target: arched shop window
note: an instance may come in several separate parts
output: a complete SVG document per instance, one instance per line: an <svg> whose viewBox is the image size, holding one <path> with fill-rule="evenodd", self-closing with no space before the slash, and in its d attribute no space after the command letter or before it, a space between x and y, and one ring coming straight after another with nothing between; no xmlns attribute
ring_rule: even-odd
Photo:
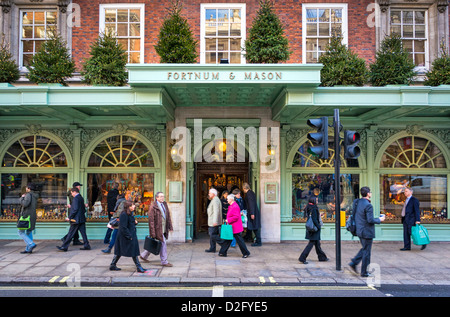
<svg viewBox="0 0 450 317"><path fill-rule="evenodd" d="M124 195L126 199L137 203L135 215L140 216L145 216L149 206L154 198L155 164L152 152L149 147L144 142L133 136L127 135L115 135L103 139L97 144L90 154L86 169L87 173L87 184L88 188L87 199L91 213L93 217L104 217L108 215L108 203L110 209L113 208L114 200L108 200L108 193L113 191L115 184L118 184L118 192Z"/></svg>
<svg viewBox="0 0 450 317"><path fill-rule="evenodd" d="M295 153L290 164L292 192L292 217L293 221L304 221L306 216L304 210L310 196L315 195L318 199L318 206L324 221L334 219L335 215L334 161L335 157L334 144L334 137L330 135L329 142L329 157L327 160L319 158L309 153L308 150L312 145L311 141L307 140L294 149ZM348 160L343 157L343 150L341 150L341 210L350 212L352 201L358 197L359 189L359 160L349 159Z"/></svg>
<svg viewBox="0 0 450 317"><path fill-rule="evenodd" d="M412 187L413 195L420 200L421 219L427 221L447 221L448 216L447 175L449 173L444 155L440 148L432 141L422 137L414 136L408 136L394 140L383 152L380 163L380 179L381 209L386 215L388 220L401 220L401 212L406 198L403 191L406 186Z"/></svg>
<svg viewBox="0 0 450 317"><path fill-rule="evenodd" d="M35 184L35 191L38 195L37 204L37 212L38 220L47 219L64 220L67 213L67 185L68 165L66 153L56 141L48 137L40 135L29 135L18 139L4 152L1 169L1 214L2 218L14 218L19 215L21 208L19 201L21 195L25 193L26 187L29 182Z"/></svg>

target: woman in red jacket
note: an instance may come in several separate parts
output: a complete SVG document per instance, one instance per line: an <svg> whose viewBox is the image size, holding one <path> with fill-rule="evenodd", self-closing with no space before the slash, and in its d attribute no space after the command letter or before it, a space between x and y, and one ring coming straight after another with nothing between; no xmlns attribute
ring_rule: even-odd
<svg viewBox="0 0 450 317"><path fill-rule="evenodd" d="M235 195L231 194L227 196L227 200L229 205L227 215L227 220L226 218L227 223L231 225L233 230L233 235L243 255L243 258L247 258L250 254L241 235L242 231L243 231L243 227L240 208L235 201ZM223 240L225 241L221 244L221 248L219 252L219 256L227 256L227 252L231 244L232 240Z"/></svg>

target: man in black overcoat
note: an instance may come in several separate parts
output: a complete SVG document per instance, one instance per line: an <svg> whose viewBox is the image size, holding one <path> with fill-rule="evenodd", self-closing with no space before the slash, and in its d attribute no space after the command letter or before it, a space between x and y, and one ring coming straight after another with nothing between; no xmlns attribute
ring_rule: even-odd
<svg viewBox="0 0 450 317"><path fill-rule="evenodd" d="M247 229L250 233L250 235L252 231L255 235L255 242L250 245L253 246L262 246L261 235L261 215L257 203L256 195L251 189L248 183L243 183L243 190L245 194L245 202L247 209L247 216L248 218Z"/></svg>
<svg viewBox="0 0 450 317"><path fill-rule="evenodd" d="M409 187L404 188L404 193L406 197L406 200L402 209L402 215L401 213L402 219L403 229L404 247L400 251L406 251L411 250L411 237L412 227L416 225L416 224L420 224L420 204L418 199L412 196L413 190ZM421 250L426 249L426 245L422 245Z"/></svg>
<svg viewBox="0 0 450 317"><path fill-rule="evenodd" d="M85 246L79 250L90 250L91 248L87 237L86 230L86 220L85 213L86 211L85 206L84 199L79 192L79 189L75 187L71 189L73 200L67 220L70 222L70 228L68 233L64 240L62 245L56 247L61 251L67 251L69 246L70 242L77 231L80 231Z"/></svg>

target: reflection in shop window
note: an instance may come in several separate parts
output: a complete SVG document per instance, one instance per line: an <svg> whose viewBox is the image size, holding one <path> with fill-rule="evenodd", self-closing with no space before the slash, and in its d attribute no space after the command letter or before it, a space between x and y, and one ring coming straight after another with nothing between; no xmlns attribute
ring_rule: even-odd
<svg viewBox="0 0 450 317"><path fill-rule="evenodd" d="M25 190L28 183L34 183L36 187L35 191L38 195L37 207L36 211L38 220L48 219L51 220L64 220L67 214L67 174L57 174L41 173L37 174L7 173L2 173L1 178L1 214L2 218L17 218L21 211L21 206L19 202L21 195L25 193Z"/></svg>
<svg viewBox="0 0 450 317"><path fill-rule="evenodd" d="M115 183L119 183L119 193L125 195L125 199L136 203L135 216L141 217L147 215L147 212L150 205L154 200L154 174L148 173L95 173L91 174L88 174L88 192L87 196L89 204L89 216L96 218L107 218L107 195L109 191L113 189Z"/></svg>
<svg viewBox="0 0 450 317"><path fill-rule="evenodd" d="M401 218L401 212L406 198L404 194L405 187L409 186L413 191L413 196L419 200L420 204L421 220L442 220L447 219L448 215L447 210L447 177L444 175L416 175L412 174L406 175L394 174L390 175L380 175L381 191L381 209L386 216L387 220L395 220L399 221Z"/></svg>
<svg viewBox="0 0 450 317"><path fill-rule="evenodd" d="M304 210L308 202L308 198L312 195L318 196L318 207L324 221L334 219L335 215L335 199L334 174L321 174L299 173L297 174L292 174L292 212L293 220L305 218ZM359 197L359 174L341 174L341 210L347 213L351 212L353 200Z"/></svg>

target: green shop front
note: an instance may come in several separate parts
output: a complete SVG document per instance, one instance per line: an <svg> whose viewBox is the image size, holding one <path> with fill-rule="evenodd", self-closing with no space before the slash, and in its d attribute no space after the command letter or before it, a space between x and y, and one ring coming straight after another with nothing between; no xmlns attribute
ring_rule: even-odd
<svg viewBox="0 0 450 317"><path fill-rule="evenodd" d="M129 66L129 84L123 87L84 86L73 82L67 87L56 85L0 84L0 154L1 200L0 239L14 239L18 237L15 225L20 208L18 201L28 182L35 182L39 196L35 239L59 239L67 233L68 225L64 220L67 214L68 190L75 181L82 183L81 192L89 204L87 231L89 239L103 239L106 231L106 199L108 191L118 182L120 193L137 202L138 235L141 239L147 234L146 211L158 191L164 191L172 214L174 230L170 240L174 242L194 241L205 234L207 227L206 209L208 188L215 187L220 192L249 183L257 195L262 215L262 237L265 242L278 242L288 240L303 240L305 232L303 209L310 194L318 195L324 222L322 240L335 240L334 171L334 136L329 128L329 160L323 160L308 154L309 147L307 119L325 116L332 117L334 109L339 109L343 129L357 130L361 136L361 156L356 160L341 159L341 210L350 213L352 200L357 198L361 186L369 186L374 194L372 202L377 213L385 213L388 219L376 229L378 240L402 240L401 209L405 198L401 189L410 185L421 204L422 222L427 228L433 241L450 241L450 223L447 210L450 193L450 86L320 87L320 64L244 65L205 65L143 64ZM173 160L181 139L184 143L183 161ZM235 133L235 139L228 143L224 137L231 128ZM352 239L342 228L342 239ZM252 138L251 131L257 131L256 138Z"/></svg>

